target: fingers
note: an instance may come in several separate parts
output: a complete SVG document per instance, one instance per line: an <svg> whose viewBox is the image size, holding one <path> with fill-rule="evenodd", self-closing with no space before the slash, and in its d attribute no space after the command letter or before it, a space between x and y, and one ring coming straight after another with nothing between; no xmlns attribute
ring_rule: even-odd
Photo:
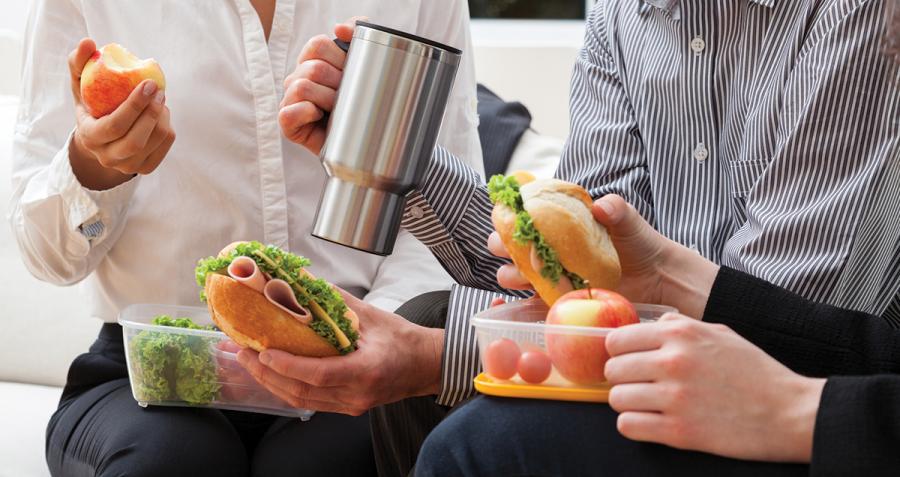
<svg viewBox="0 0 900 477"><path fill-rule="evenodd" d="M337 93L335 89L317 83L310 79L304 78L300 78L293 81L288 87L282 102L282 106L290 105L303 102L310 102L323 111L329 111L333 110Z"/></svg>
<svg viewBox="0 0 900 477"><path fill-rule="evenodd" d="M324 61L338 69L342 70L346 59L346 53L338 46L334 42L331 38L325 35L317 35L305 44L298 58L298 65L306 61L316 59Z"/></svg>
<svg viewBox="0 0 900 477"><path fill-rule="evenodd" d="M656 380L661 377L664 373L659 364L660 359L657 359L656 352L651 351L649 352L638 352L623 354L610 358L605 365L604 374L607 379L611 384L616 385L628 383L634 383L651 382Z"/></svg>
<svg viewBox="0 0 900 477"><path fill-rule="evenodd" d="M336 90L339 86L342 78L343 72L339 69L328 63L322 60L312 59L298 65L297 69L285 78L284 83L285 90L289 87L291 83L300 78L305 78L319 84Z"/></svg>
<svg viewBox="0 0 900 477"><path fill-rule="evenodd" d="M175 132L167 128L165 130L161 130L160 134L163 139L159 146L148 155L137 172L139 174L146 175L151 173L159 166L166 156L174 143L176 138ZM151 137L151 142L154 140Z"/></svg>
<svg viewBox="0 0 900 477"><path fill-rule="evenodd" d="M488 239L487 243L489 251L494 255L499 257L504 258L510 259L511 257L503 244L499 234L497 231L491 233Z"/></svg>
<svg viewBox="0 0 900 477"><path fill-rule="evenodd" d="M618 412L638 411L649 412L662 412L666 403L663 392L661 392L660 385L652 383L634 383L632 384L622 384L613 386L610 391L608 400L611 407Z"/></svg>
<svg viewBox="0 0 900 477"><path fill-rule="evenodd" d="M267 350L260 354L260 362L280 375L307 383L314 386L333 386L346 383L348 374L346 367L346 360L333 360L326 358L312 358L297 356L278 350Z"/></svg>
<svg viewBox="0 0 900 477"><path fill-rule="evenodd" d="M493 299L490 305L491 308L505 304L507 302L502 298L496 298L494 299Z"/></svg>
<svg viewBox="0 0 900 477"><path fill-rule="evenodd" d="M94 121L89 120L78 126L85 129L84 134L94 145L111 143L127 134L144 111L152 102L158 90L156 83L151 80L145 80L138 85L118 108L110 114Z"/></svg>
<svg viewBox="0 0 900 477"><path fill-rule="evenodd" d="M511 264L507 264L500 267L497 272L497 282L503 287L507 289L527 290L533 288L530 282L521 274L516 266Z"/></svg>
<svg viewBox="0 0 900 477"><path fill-rule="evenodd" d="M334 31L336 37L340 40L346 42L351 42L353 34L357 21L362 21L366 22L370 19L365 16L355 16L342 23L336 24Z"/></svg>
<svg viewBox="0 0 900 477"><path fill-rule="evenodd" d="M626 438L637 441L650 442L660 442L660 432L669 427L667 417L661 414L649 412L622 412L617 419L617 429Z"/></svg>
<svg viewBox="0 0 900 477"><path fill-rule="evenodd" d="M164 93L160 91L156 93L152 102L139 114L126 134L120 138L113 141L106 146L105 155L110 158L115 159L122 160L133 157L144 151L153 132L156 128L164 109L163 105Z"/></svg>
<svg viewBox="0 0 900 477"><path fill-rule="evenodd" d="M606 347L611 356L616 356L628 353L656 350L660 348L664 342L664 338L658 325L651 323L637 324L622 327L615 329L608 334L605 341Z"/></svg>
<svg viewBox="0 0 900 477"><path fill-rule="evenodd" d="M295 408L313 409L318 411L335 412L358 415L363 411L356 412L340 402L336 399L334 390L312 386L302 382L285 377L262 363L259 358L260 354L252 350L246 349L238 353L238 361L256 381L277 397ZM268 354L272 350L263 352Z"/></svg>
<svg viewBox="0 0 900 477"><path fill-rule="evenodd" d="M96 50L96 44L92 39L86 38L81 40L75 50L71 52L68 58L68 64L70 72L72 92L76 102L80 103L81 98L80 91L80 82L83 69L87 62Z"/></svg>

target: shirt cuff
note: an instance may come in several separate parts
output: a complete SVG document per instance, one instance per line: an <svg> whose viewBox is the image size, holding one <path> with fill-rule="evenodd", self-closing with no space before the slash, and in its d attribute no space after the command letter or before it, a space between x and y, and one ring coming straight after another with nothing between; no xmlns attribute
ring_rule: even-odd
<svg viewBox="0 0 900 477"><path fill-rule="evenodd" d="M519 298L499 293L453 284L448 308L442 362L441 390L436 403L446 406L454 406L474 394L473 380L481 371L481 366L476 336L470 320L475 314L488 308L494 299L502 298L508 301L518 300Z"/></svg>
<svg viewBox="0 0 900 477"><path fill-rule="evenodd" d="M443 148L436 147L418 190L412 192L408 198L402 225L418 239L430 247L449 241L451 235L466 213L469 203L479 185L483 183L478 173Z"/></svg>
<svg viewBox="0 0 900 477"><path fill-rule="evenodd" d="M72 170L69 155L69 149L74 133L72 133L63 149L58 152L51 163L49 181L51 194L57 194L63 199L65 218L69 230L80 233L93 243L102 241L109 233L113 229L112 225L119 221L124 214L137 187L139 175L116 187L103 191L95 191L83 187Z"/></svg>

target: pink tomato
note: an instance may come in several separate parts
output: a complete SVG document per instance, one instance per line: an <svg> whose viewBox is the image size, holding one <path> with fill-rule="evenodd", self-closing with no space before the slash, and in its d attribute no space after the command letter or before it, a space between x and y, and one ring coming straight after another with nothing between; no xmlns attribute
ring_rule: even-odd
<svg viewBox="0 0 900 477"><path fill-rule="evenodd" d="M514 341L507 338L501 338L490 343L485 350L484 365L486 372L493 377L501 379L511 379L516 373L521 353L519 347Z"/></svg>
<svg viewBox="0 0 900 477"><path fill-rule="evenodd" d="M518 372L520 377L525 381L532 384L539 384L545 381L550 375L552 366L550 358L542 351L534 350L536 351L528 351L522 354L518 363Z"/></svg>

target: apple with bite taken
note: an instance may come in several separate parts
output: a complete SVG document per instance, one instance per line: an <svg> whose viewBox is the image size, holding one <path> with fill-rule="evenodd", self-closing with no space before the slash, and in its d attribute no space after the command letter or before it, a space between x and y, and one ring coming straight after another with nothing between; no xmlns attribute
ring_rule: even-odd
<svg viewBox="0 0 900 477"><path fill-rule="evenodd" d="M550 309L546 319L546 324L591 327L614 328L639 322L638 316L633 305L625 298L617 293L602 289L582 289L569 292L558 299ZM572 334L554 333L551 326L547 328L545 339L547 351L554 366L561 375L572 382L581 385L599 385L605 381L604 368L609 355L605 347L605 336L587 336Z"/></svg>
<svg viewBox="0 0 900 477"><path fill-rule="evenodd" d="M118 44L113 43L104 46L95 52L87 62L82 72L80 84L82 102L93 117L98 118L110 114L127 99L134 89L144 80L153 80L161 91L165 90L165 78L159 64L153 59L141 60Z"/></svg>

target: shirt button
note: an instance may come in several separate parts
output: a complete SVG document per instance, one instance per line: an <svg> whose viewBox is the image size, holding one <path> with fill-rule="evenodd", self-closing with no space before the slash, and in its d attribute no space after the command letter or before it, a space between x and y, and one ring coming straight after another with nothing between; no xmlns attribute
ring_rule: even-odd
<svg viewBox="0 0 900 477"><path fill-rule="evenodd" d="M705 41L700 36L696 36L690 43L690 47L693 52L698 56L705 48Z"/></svg>
<svg viewBox="0 0 900 477"><path fill-rule="evenodd" d="M709 153L707 147L702 143L698 143L693 152L693 158L699 162L705 161L708 157Z"/></svg>
<svg viewBox="0 0 900 477"><path fill-rule="evenodd" d="M421 219L424 215L424 211L418 206L412 206L410 210L410 214L412 218L417 219Z"/></svg>

